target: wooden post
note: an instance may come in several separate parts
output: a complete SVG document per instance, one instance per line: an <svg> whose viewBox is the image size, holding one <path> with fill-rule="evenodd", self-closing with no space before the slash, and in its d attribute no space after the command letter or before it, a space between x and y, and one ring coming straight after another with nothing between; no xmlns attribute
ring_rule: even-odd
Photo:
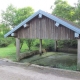
<svg viewBox="0 0 80 80"><path fill-rule="evenodd" d="M42 52L42 39L40 39L40 48L39 51L41 55Z"/></svg>
<svg viewBox="0 0 80 80"><path fill-rule="evenodd" d="M78 39L78 43L77 54L77 70L80 70L80 39Z"/></svg>
<svg viewBox="0 0 80 80"><path fill-rule="evenodd" d="M16 38L16 56L18 62L20 59L20 39L18 38Z"/></svg>
<svg viewBox="0 0 80 80"><path fill-rule="evenodd" d="M54 49L56 53L57 50L57 41L55 40L54 45Z"/></svg>

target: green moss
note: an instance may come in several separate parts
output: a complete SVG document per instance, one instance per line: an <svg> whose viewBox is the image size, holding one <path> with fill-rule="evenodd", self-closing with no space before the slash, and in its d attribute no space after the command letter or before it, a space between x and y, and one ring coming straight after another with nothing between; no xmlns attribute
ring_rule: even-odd
<svg viewBox="0 0 80 80"><path fill-rule="evenodd" d="M71 70L76 70L77 66L77 55L75 54L71 54L56 52L49 52L45 53L41 56L37 55L30 58L24 59L20 62L29 62L30 63L39 65L44 66L48 66L56 68L66 69Z"/></svg>

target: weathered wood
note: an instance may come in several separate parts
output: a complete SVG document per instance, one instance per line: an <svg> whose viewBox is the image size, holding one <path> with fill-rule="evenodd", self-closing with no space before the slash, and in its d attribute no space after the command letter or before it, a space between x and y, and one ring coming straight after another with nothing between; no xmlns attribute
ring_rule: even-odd
<svg viewBox="0 0 80 80"><path fill-rule="evenodd" d="M80 39L76 40L78 41L78 45L77 52L77 70L80 70Z"/></svg>
<svg viewBox="0 0 80 80"><path fill-rule="evenodd" d="M20 39L18 38L16 38L16 56L18 62L20 59Z"/></svg>
<svg viewBox="0 0 80 80"><path fill-rule="evenodd" d="M40 39L40 48L39 51L41 55L42 52L42 39Z"/></svg>
<svg viewBox="0 0 80 80"><path fill-rule="evenodd" d="M31 38L44 39L48 39L61 40L59 39L64 40L65 40L68 39L66 40L70 39L74 39L74 32L71 30L60 24L57 28L55 25L56 22L48 18L43 16L40 20L40 18L37 17L39 16L36 17L28 23L30 26L25 28L24 27L20 28L17 32L18 38Z"/></svg>
<svg viewBox="0 0 80 80"><path fill-rule="evenodd" d="M57 50L57 40L55 40L54 43L54 49L56 53Z"/></svg>

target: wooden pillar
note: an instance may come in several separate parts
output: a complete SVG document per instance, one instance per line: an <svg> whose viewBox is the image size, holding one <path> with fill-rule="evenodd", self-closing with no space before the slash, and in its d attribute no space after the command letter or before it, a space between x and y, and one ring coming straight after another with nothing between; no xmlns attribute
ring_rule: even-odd
<svg viewBox="0 0 80 80"><path fill-rule="evenodd" d="M40 47L39 52L42 53L42 39L40 39Z"/></svg>
<svg viewBox="0 0 80 80"><path fill-rule="evenodd" d="M55 39L54 44L54 50L56 53L57 49L57 41Z"/></svg>
<svg viewBox="0 0 80 80"><path fill-rule="evenodd" d="M80 70L80 39L76 40L78 41L77 53L77 70Z"/></svg>
<svg viewBox="0 0 80 80"><path fill-rule="evenodd" d="M20 39L18 38L16 38L16 56L18 62L20 59Z"/></svg>

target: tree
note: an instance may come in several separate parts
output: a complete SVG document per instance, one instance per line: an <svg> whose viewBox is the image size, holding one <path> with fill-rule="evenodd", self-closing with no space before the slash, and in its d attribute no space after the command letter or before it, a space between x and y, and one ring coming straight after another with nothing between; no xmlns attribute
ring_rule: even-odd
<svg viewBox="0 0 80 80"><path fill-rule="evenodd" d="M5 39L3 38L5 37L3 37L6 32L9 31L9 28L4 25L5 24L0 24L0 47L5 47L9 45L10 44L12 40L7 38Z"/></svg>
<svg viewBox="0 0 80 80"><path fill-rule="evenodd" d="M16 9L13 5L9 5L4 12L3 10L1 14L2 16L2 22L5 26L5 29L8 28L10 29L10 27L14 28L14 26L18 25L20 23L34 13L34 11L31 7L27 7ZM20 42L21 42L20 46L21 44L21 49L24 41L23 40L25 39L21 39ZM30 42L29 41L29 43L30 43ZM30 46L30 45L29 44L29 46Z"/></svg>
<svg viewBox="0 0 80 80"><path fill-rule="evenodd" d="M4 25L6 24L0 24L0 37L3 37L5 33L9 31L10 29L9 28Z"/></svg>
<svg viewBox="0 0 80 80"><path fill-rule="evenodd" d="M34 10L30 7L23 7L25 8L21 8L17 10L16 15L14 21L14 25L17 25L24 20L30 16L34 13Z"/></svg>
<svg viewBox="0 0 80 80"><path fill-rule="evenodd" d="M1 16L2 14L2 23L4 23L7 27L11 27L9 26L13 27L17 25L25 19L29 17L30 15L34 13L34 11L31 7L27 7L16 9L13 5L9 5L6 9L6 11L2 11Z"/></svg>
<svg viewBox="0 0 80 80"><path fill-rule="evenodd" d="M78 0L78 3L74 5L76 6L75 13L76 22L79 26L80 24L80 0Z"/></svg>
<svg viewBox="0 0 80 80"><path fill-rule="evenodd" d="M55 4L55 8L53 9L52 14L53 14L62 18L66 19L67 20L74 21L75 19L74 14L75 16L75 7L70 6L67 2L67 1L60 0L56 0L54 4Z"/></svg>
<svg viewBox="0 0 80 80"><path fill-rule="evenodd" d="M32 44L33 45L34 40L32 39L28 39L27 38L26 43L28 47L30 51L31 49Z"/></svg>
<svg viewBox="0 0 80 80"><path fill-rule="evenodd" d="M1 14L2 18L2 23L5 24L6 27L14 26L14 21L16 14L16 9L12 4L8 6L4 12L3 10Z"/></svg>

